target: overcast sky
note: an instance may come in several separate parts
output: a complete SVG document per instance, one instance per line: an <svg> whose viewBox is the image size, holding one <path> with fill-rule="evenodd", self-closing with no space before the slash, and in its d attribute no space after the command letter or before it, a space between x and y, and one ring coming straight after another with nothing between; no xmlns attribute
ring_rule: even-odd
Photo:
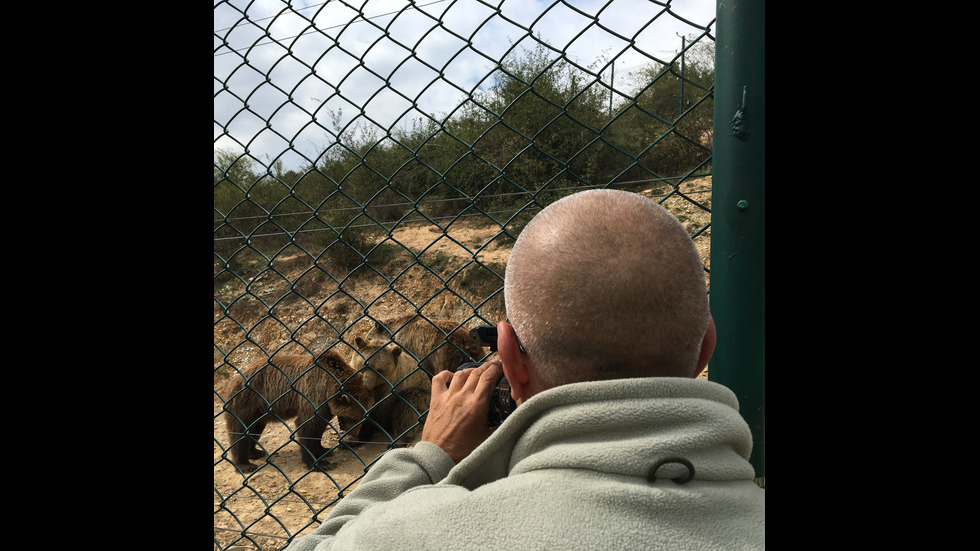
<svg viewBox="0 0 980 551"><path fill-rule="evenodd" d="M247 10L248 20L226 3L214 7L214 147L240 152L245 144L254 156L267 163L292 147L295 151L281 156L287 170L305 166L335 139L329 133L337 122L343 126L363 113L385 129L407 125L422 115L412 107L441 119L458 106L474 88L487 88L497 62L514 45L533 47L523 26L586 68L603 59L600 67L615 58L616 87L625 82L626 73L650 61L626 42L592 23L592 19L554 0L423 0L413 3L402 0L292 2L292 9L283 0L231 0L230 4ZM650 20L664 10L664 3L645 0L582 0L568 3L588 15L599 13L599 25L635 40L635 47L668 62L681 49L681 36L698 36L704 31L679 20L677 16L702 27L714 20L716 0L672 0L669 12ZM607 66L601 80L608 82L612 71Z"/></svg>

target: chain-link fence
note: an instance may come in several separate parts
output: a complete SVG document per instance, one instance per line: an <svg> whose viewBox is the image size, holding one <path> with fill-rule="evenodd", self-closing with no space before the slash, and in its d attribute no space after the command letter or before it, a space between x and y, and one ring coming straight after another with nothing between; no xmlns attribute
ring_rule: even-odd
<svg viewBox="0 0 980 551"><path fill-rule="evenodd" d="M523 226L541 207L578 190L597 187L628 189L660 201L687 226L709 270L714 58L714 1L485 2L481 0L324 2L303 7L276 0L251 2L233 0L214 4L214 210L214 540L216 549L277 549L314 528L384 451L414 442L427 405L426 383L434 372L490 353L467 340L469 328L503 319L502 277L510 248ZM380 374L373 389L364 374Z"/></svg>

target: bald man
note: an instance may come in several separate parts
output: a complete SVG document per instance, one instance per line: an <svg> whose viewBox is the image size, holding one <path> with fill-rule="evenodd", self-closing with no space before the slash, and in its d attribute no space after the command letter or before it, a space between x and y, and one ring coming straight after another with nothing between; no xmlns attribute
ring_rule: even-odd
<svg viewBox="0 0 980 551"><path fill-rule="evenodd" d="M754 483L754 470L748 461L753 441L730 389L696 377L708 363L715 343L701 260L687 232L670 213L651 200L624 191L594 190L575 194L550 204L527 225L514 247L505 273L505 302L509 321L498 324L499 363L493 361L475 369L440 373L433 380L429 417L416 447L387 452L312 534L294 540L288 551L340 549L498 549L502 550L591 549L765 549L765 492ZM486 427L491 393L502 374L509 380L517 409L497 429Z"/></svg>

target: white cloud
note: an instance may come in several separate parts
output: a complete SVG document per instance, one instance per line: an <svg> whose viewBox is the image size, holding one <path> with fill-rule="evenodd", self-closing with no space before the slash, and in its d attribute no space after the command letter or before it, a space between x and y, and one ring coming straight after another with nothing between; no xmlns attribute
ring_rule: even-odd
<svg viewBox="0 0 980 551"><path fill-rule="evenodd" d="M602 58L604 66L616 57L616 75L649 62L649 56L669 60L681 47L681 35L701 34L697 29L677 19L658 3L645 0L593 0L570 2L573 8L552 1L504 0L491 5L475 0L417 2L414 7L404 0L367 0L356 10L343 2L314 3L292 8L281 0L231 1L247 12L248 20L225 3L214 7L215 147L240 150L242 144L261 160L274 158L290 148L300 151L283 157L290 169L306 164L331 143L335 125L343 127L355 119L369 117L385 132L425 114L443 116L453 111L472 89L496 68L499 59L516 43L529 47L528 33L538 36L586 68ZM714 20L715 0L673 0L669 11L703 26Z"/></svg>

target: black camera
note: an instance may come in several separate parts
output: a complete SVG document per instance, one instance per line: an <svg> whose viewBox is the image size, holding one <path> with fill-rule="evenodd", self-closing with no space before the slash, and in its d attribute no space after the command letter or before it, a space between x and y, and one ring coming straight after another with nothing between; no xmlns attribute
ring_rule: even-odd
<svg viewBox="0 0 980 551"><path fill-rule="evenodd" d="M493 427L499 426L518 406L511 396L511 386L505 376L501 376L494 389L487 418L488 426ZM497 352L497 327L482 325L470 330L470 336L477 345L489 347L491 352ZM467 362L456 368L456 372L481 366L484 362Z"/></svg>

